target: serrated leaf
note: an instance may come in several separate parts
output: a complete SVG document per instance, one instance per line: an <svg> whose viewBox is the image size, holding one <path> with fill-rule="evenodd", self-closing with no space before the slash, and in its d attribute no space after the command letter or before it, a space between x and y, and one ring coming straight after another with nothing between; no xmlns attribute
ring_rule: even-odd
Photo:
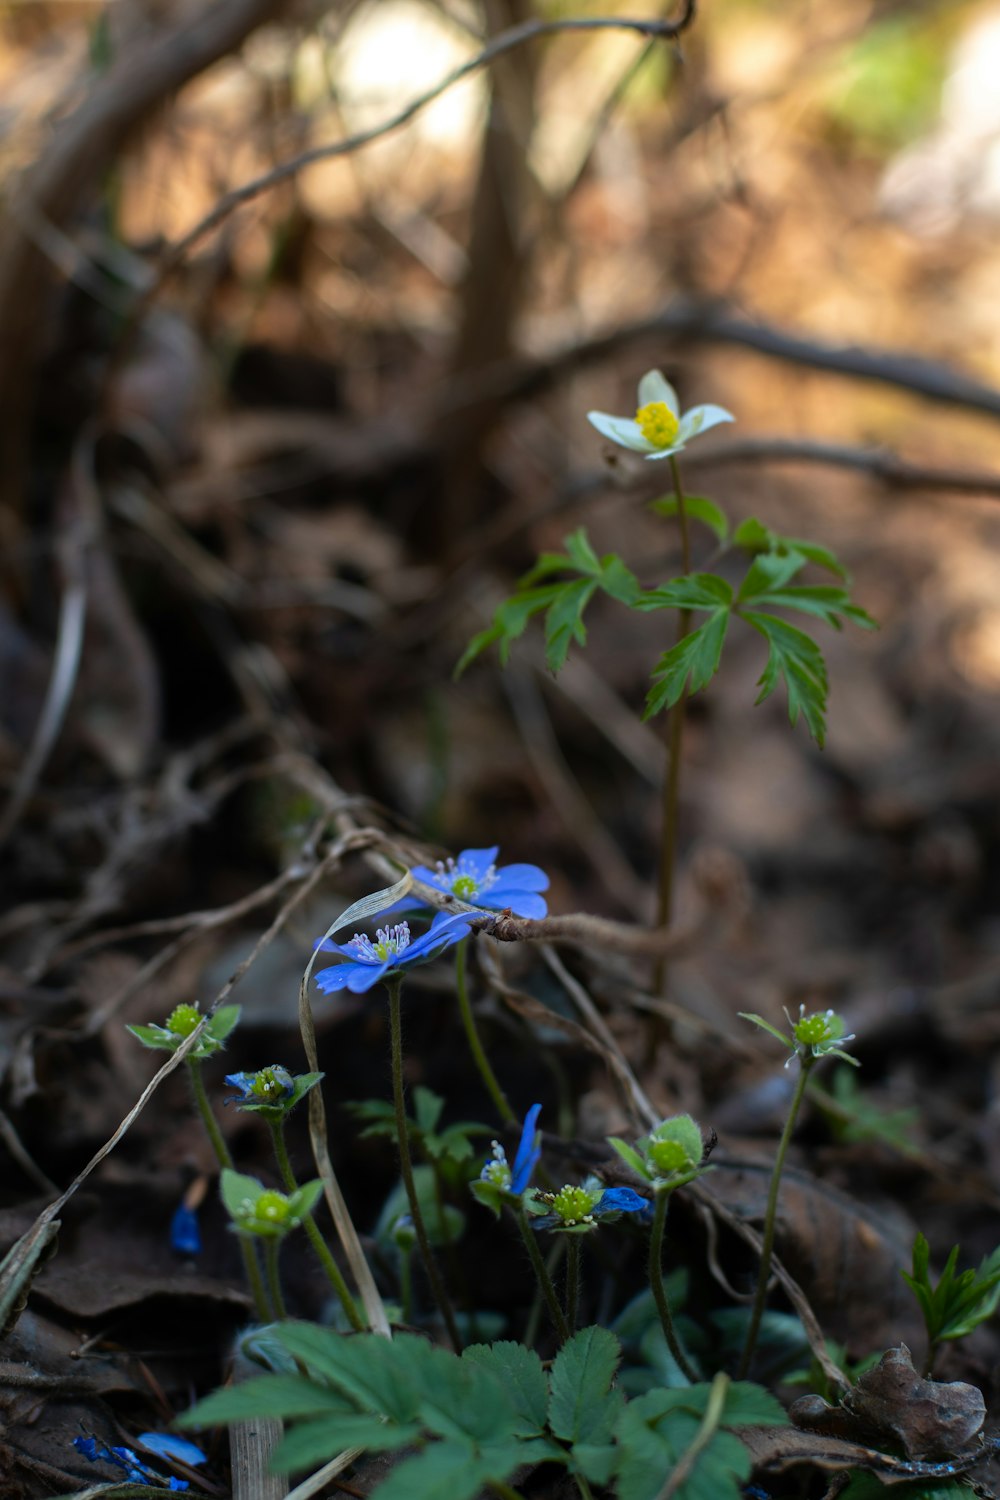
<svg viewBox="0 0 1000 1500"><path fill-rule="evenodd" d="M635 576L616 554L609 554L601 559L601 569L599 581L601 589L611 597L630 606L634 605L640 593L639 585Z"/></svg>
<svg viewBox="0 0 1000 1500"><path fill-rule="evenodd" d="M769 608L782 607L795 609L819 618L836 629L841 629L841 617L848 619L864 629L877 629L877 623L860 607L852 604L846 591L833 586L790 585L763 593L754 600L755 606Z"/></svg>
<svg viewBox="0 0 1000 1500"><path fill-rule="evenodd" d="M811 733L822 748L825 738L825 713L828 685L825 663L822 653L813 639L796 627L769 614L747 611L740 616L767 639L769 650L768 662L757 684L761 690L756 700L758 704L771 695L780 677L786 684L790 722L795 725L801 712Z"/></svg>
<svg viewBox="0 0 1000 1500"><path fill-rule="evenodd" d="M586 630L583 620L583 613L597 589L597 581L585 577L562 585L545 618L546 663L552 672L558 672L565 664L570 646L575 641L582 646L586 640Z"/></svg>
<svg viewBox="0 0 1000 1500"><path fill-rule="evenodd" d="M746 551L767 550L771 547L773 534L765 525L756 518L750 517L739 524L733 534L733 542L737 546Z"/></svg>
<svg viewBox="0 0 1000 1500"><path fill-rule="evenodd" d="M643 612L666 608L718 610L720 606L729 606L733 599L733 589L726 580L713 573L699 573L679 577L656 589L645 592L636 600L635 607Z"/></svg>
<svg viewBox="0 0 1000 1500"><path fill-rule="evenodd" d="M724 512L709 498L701 496L687 495L685 499L685 510L688 517L701 522L712 530L720 543L725 543L729 532L729 522ZM650 507L653 511L666 517L678 516L679 508L676 496L665 496L651 502Z"/></svg>
<svg viewBox="0 0 1000 1500"><path fill-rule="evenodd" d="M416 1418L419 1401L418 1380L426 1343L414 1335L400 1335L391 1342L377 1335L365 1334L348 1337L310 1323L286 1322L275 1331L280 1342L309 1369L331 1384L360 1409L404 1423Z"/></svg>
<svg viewBox="0 0 1000 1500"><path fill-rule="evenodd" d="M425 1357L419 1413L427 1428L445 1438L472 1441L476 1446L508 1440L518 1432L521 1424L514 1402L498 1375L480 1362L462 1360L442 1349L431 1349Z"/></svg>
<svg viewBox="0 0 1000 1500"><path fill-rule="evenodd" d="M620 1454L617 1464L619 1500L654 1500L668 1474L681 1462L699 1435L710 1387L702 1384L683 1391L654 1390L628 1404L615 1428ZM688 1474L676 1490L676 1500L739 1500L741 1483L751 1472L750 1452L732 1434L716 1429L706 1445L699 1449Z"/></svg>
<svg viewBox="0 0 1000 1500"><path fill-rule="evenodd" d="M444 1107L444 1098L425 1086L419 1084L413 1091L414 1112L417 1125L420 1130L428 1133L434 1130L439 1120Z"/></svg>
<svg viewBox="0 0 1000 1500"><path fill-rule="evenodd" d="M591 1424L607 1416L606 1400L622 1352L617 1338L606 1329L593 1326L581 1330L565 1343L554 1361L550 1374L549 1426L557 1437L570 1442L591 1434Z"/></svg>
<svg viewBox="0 0 1000 1500"><path fill-rule="evenodd" d="M350 1414L356 1409L346 1396L298 1375L274 1375L264 1374L240 1384L215 1391L177 1419L177 1425L182 1428L198 1427L247 1420L262 1416L272 1416L276 1418L310 1417L325 1413L344 1415Z"/></svg>
<svg viewBox="0 0 1000 1500"><path fill-rule="evenodd" d="M761 596L782 588L805 566L806 559L798 552L784 553L766 552L755 557L737 593L737 602L756 600Z"/></svg>
<svg viewBox="0 0 1000 1500"><path fill-rule="evenodd" d="M684 637L660 659L652 675L653 686L647 696L642 719L647 720L661 710L675 706L686 689L692 694L704 689L718 668L730 618L729 608L720 608L699 627Z"/></svg>
<svg viewBox="0 0 1000 1500"><path fill-rule="evenodd" d="M789 1419L783 1406L770 1392L754 1382L734 1381L728 1386L720 1422L720 1426L727 1427L788 1425Z"/></svg>
<svg viewBox="0 0 1000 1500"><path fill-rule="evenodd" d="M585 528L581 527L563 539L570 561L584 574L597 575L601 569L601 563L591 545Z"/></svg>
<svg viewBox="0 0 1000 1500"><path fill-rule="evenodd" d="M513 1341L502 1341L491 1345L479 1344L470 1346L463 1351L462 1360L480 1364L501 1380L518 1416L520 1424L517 1430L523 1434L539 1432L545 1427L548 1392L546 1376L540 1358L533 1350Z"/></svg>
<svg viewBox="0 0 1000 1500"><path fill-rule="evenodd" d="M573 1444L570 1454L569 1472L579 1472L592 1483L602 1486L608 1484L618 1456L618 1450L614 1444L585 1441Z"/></svg>

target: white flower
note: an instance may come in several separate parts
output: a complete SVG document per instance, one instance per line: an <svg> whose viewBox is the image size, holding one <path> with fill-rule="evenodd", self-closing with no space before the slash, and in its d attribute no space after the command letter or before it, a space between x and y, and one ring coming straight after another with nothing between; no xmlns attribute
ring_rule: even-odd
<svg viewBox="0 0 1000 1500"><path fill-rule="evenodd" d="M690 441L718 424L735 420L732 414L720 406L708 404L696 407L682 414L676 392L658 369L645 373L638 384L638 407L634 420L591 410L587 419L604 436L620 445L654 460L666 458L683 450Z"/></svg>

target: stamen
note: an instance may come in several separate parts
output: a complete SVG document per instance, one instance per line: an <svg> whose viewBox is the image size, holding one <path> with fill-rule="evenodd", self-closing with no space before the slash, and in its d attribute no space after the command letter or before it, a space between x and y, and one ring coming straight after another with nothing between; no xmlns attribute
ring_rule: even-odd
<svg viewBox="0 0 1000 1500"><path fill-rule="evenodd" d="M657 448L666 448L671 446L676 439L679 431L679 420L664 401L655 401L646 404L637 410L635 419L641 430L643 437Z"/></svg>
<svg viewBox="0 0 1000 1500"><path fill-rule="evenodd" d="M352 947L357 958L364 962L382 963L404 951L410 944L411 938L408 923L402 922L391 928L377 930L375 944L365 935L356 933L348 946Z"/></svg>

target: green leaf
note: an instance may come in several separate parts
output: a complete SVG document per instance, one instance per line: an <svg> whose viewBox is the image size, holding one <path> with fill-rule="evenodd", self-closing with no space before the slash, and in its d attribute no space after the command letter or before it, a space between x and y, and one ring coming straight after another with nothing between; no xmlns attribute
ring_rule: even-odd
<svg viewBox="0 0 1000 1500"><path fill-rule="evenodd" d="M643 1178L648 1178L648 1173L644 1159L634 1147L619 1138L608 1138L609 1143L627 1165L639 1176Z"/></svg>
<svg viewBox="0 0 1000 1500"><path fill-rule="evenodd" d="M628 1403L614 1431L620 1451L617 1467L619 1500L655 1500L665 1477L681 1462L699 1435L711 1388L705 1383L682 1390L654 1390ZM694 1459L689 1472L676 1491L676 1500L739 1500L741 1483L751 1472L750 1454L734 1435L717 1429ZM744 1409L761 1421L777 1420L759 1399L768 1393L753 1394L742 1382L731 1407L728 1393L722 1421L736 1421L732 1413Z"/></svg>
<svg viewBox="0 0 1000 1500"><path fill-rule="evenodd" d="M575 641L582 646L586 640L586 629L583 622L583 613L597 589L597 581L585 578L561 585L557 596L547 611L545 620L546 662L552 672L558 672L565 663L571 644Z"/></svg>
<svg viewBox="0 0 1000 1500"><path fill-rule="evenodd" d="M787 1048L795 1046L793 1041L785 1034L757 1014L739 1012L740 1018L745 1019L772 1035Z"/></svg>
<svg viewBox="0 0 1000 1500"><path fill-rule="evenodd" d="M238 1385L222 1388L209 1395L176 1420L180 1428L196 1427L247 1420L262 1416L272 1416L280 1419L315 1416L322 1413L349 1415L355 1408L345 1396L298 1375L274 1375L264 1374Z"/></svg>
<svg viewBox="0 0 1000 1500"><path fill-rule="evenodd" d="M717 609L705 623L684 637L660 659L652 675L653 686L647 696L642 719L647 720L662 709L672 707L679 701L687 686L690 693L696 693L706 686L718 668L730 618L729 607Z"/></svg>
<svg viewBox="0 0 1000 1500"><path fill-rule="evenodd" d="M176 1051L183 1038L167 1031L165 1027L134 1024L129 1024L125 1028L146 1047L156 1050Z"/></svg>
<svg viewBox="0 0 1000 1500"><path fill-rule="evenodd" d="M729 522L724 512L712 501L706 497L687 495L685 499L685 510L689 518L700 521L712 530L721 544L725 544L729 531ZM679 508L676 496L665 496L651 502L650 509L657 513L666 517L678 516Z"/></svg>
<svg viewBox="0 0 1000 1500"><path fill-rule="evenodd" d="M241 1217L247 1199L255 1203L264 1190L262 1183L254 1177L239 1173L227 1168L223 1168L220 1179L220 1191L223 1203L230 1216L237 1220Z"/></svg>
<svg viewBox="0 0 1000 1500"><path fill-rule="evenodd" d="M747 601L781 588L805 566L805 558L798 552L785 553L767 552L755 557L740 587L737 597L738 602Z"/></svg>
<svg viewBox="0 0 1000 1500"><path fill-rule="evenodd" d="M550 1376L549 1425L556 1436L568 1442L584 1437L593 1438L592 1426L607 1417L607 1398L621 1354L618 1339L606 1329L592 1326L579 1331L562 1347L553 1364Z"/></svg>
<svg viewBox="0 0 1000 1500"><path fill-rule="evenodd" d="M538 1432L545 1428L548 1392L546 1376L539 1355L523 1345L512 1341L501 1341L492 1345L478 1344L466 1348L462 1355L462 1360L480 1364L499 1378L512 1402L520 1422L518 1433L525 1434Z"/></svg>
<svg viewBox="0 0 1000 1500"><path fill-rule="evenodd" d="M278 1469L289 1471L316 1467L348 1448L361 1448L373 1451L389 1451L411 1445L421 1437L420 1423L403 1424L385 1421L372 1414L350 1413L301 1422L285 1436L275 1453L274 1462Z"/></svg>
<svg viewBox="0 0 1000 1500"><path fill-rule="evenodd" d="M797 628L769 614L747 611L742 613L742 618L766 638L769 649L768 663L757 683L761 690L756 700L758 704L771 695L780 677L786 684L790 722L794 725L802 714L812 735L821 747L825 740L825 715L828 687L826 668L822 653L812 638Z"/></svg>
<svg viewBox="0 0 1000 1500"><path fill-rule="evenodd" d="M419 1084L413 1091L414 1108L416 1123L420 1131L427 1133L433 1132L440 1118L445 1102L444 1098L425 1086Z"/></svg>
<svg viewBox="0 0 1000 1500"><path fill-rule="evenodd" d="M326 1075L322 1072L299 1074L295 1079L292 1094L283 1101L283 1107L286 1114L305 1097Z"/></svg>
<svg viewBox="0 0 1000 1500"><path fill-rule="evenodd" d="M733 544L752 554L774 552L779 554L796 553L804 560L819 566L845 580L849 575L831 550L819 544L799 538L784 536L771 530L756 518L749 518L738 526L733 535Z"/></svg>
<svg viewBox="0 0 1000 1500"><path fill-rule="evenodd" d="M727 1427L788 1425L789 1420L784 1407L770 1392L754 1382L736 1381L729 1384L719 1425Z"/></svg>
<svg viewBox="0 0 1000 1500"><path fill-rule="evenodd" d="M400 1335L391 1342L376 1335L365 1334L348 1337L310 1323L286 1322L275 1332L281 1343L309 1369L330 1383L361 1409L405 1423L416 1418L419 1402L418 1382L427 1342L414 1335Z"/></svg>
<svg viewBox="0 0 1000 1500"><path fill-rule="evenodd" d="M770 608L779 607L792 608L817 617L836 629L841 629L841 616L864 629L877 629L877 623L861 608L851 603L849 595L845 590L831 586L809 586L791 585L786 587L774 589L760 595L754 601L757 606Z"/></svg>
<svg viewBox="0 0 1000 1500"><path fill-rule="evenodd" d="M666 608L717 610L720 605L729 607L733 599L733 590L729 583L718 575L710 573L698 573L679 577L656 589L643 593L636 601L635 607L643 612Z"/></svg>
<svg viewBox="0 0 1000 1500"><path fill-rule="evenodd" d="M504 1466L499 1456L481 1456L472 1445L453 1442L436 1442L429 1445L422 1453L395 1466L389 1476L370 1492L372 1500L473 1500L487 1479L504 1479L518 1466L516 1460Z"/></svg>
<svg viewBox="0 0 1000 1500"><path fill-rule="evenodd" d="M293 1217L302 1218L311 1213L322 1193L323 1189L322 1179L316 1179L300 1186L294 1193L289 1195L289 1201Z"/></svg>
<svg viewBox="0 0 1000 1500"><path fill-rule="evenodd" d="M242 1008L238 1005L222 1006L207 1022L206 1029L215 1040L220 1042L225 1040L235 1028L239 1021Z"/></svg>
<svg viewBox="0 0 1000 1500"><path fill-rule="evenodd" d="M571 563L582 573L597 576L601 570L601 563L591 545L585 528L581 527L563 539Z"/></svg>
<svg viewBox="0 0 1000 1500"><path fill-rule="evenodd" d="M507 665L512 643L522 635L532 617L546 609L559 592L559 585L549 585L525 590L508 598L496 610L491 625L473 637L454 669L453 676L458 678L474 659L492 644L498 644L501 665Z"/></svg>
<svg viewBox="0 0 1000 1500"><path fill-rule="evenodd" d="M481 1363L474 1361L464 1361L444 1349L429 1349L425 1356L421 1386L420 1415L427 1429L446 1438L467 1439L479 1446L485 1443L503 1441L516 1435L521 1424L514 1402L498 1375Z"/></svg>

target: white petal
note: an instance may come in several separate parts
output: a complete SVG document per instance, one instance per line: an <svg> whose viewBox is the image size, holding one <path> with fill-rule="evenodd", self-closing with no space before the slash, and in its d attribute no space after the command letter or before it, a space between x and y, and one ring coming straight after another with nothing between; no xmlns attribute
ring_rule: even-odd
<svg viewBox="0 0 1000 1500"><path fill-rule="evenodd" d="M717 405L708 404L696 407L685 413L680 422L679 437L686 443L696 436L722 423L735 421L734 415Z"/></svg>
<svg viewBox="0 0 1000 1500"><path fill-rule="evenodd" d="M674 389L659 370L650 370L641 378L638 388L638 405L641 407L652 402L664 402L676 418L680 416L680 408L678 398Z"/></svg>
<svg viewBox="0 0 1000 1500"><path fill-rule="evenodd" d="M664 459L683 450L684 442L679 442L667 448L661 448L646 454L647 459L652 460L657 460Z"/></svg>
<svg viewBox="0 0 1000 1500"><path fill-rule="evenodd" d="M619 444L636 452L647 453L653 451L654 446L644 437L640 428L634 420L592 410L587 415L589 421L602 435Z"/></svg>

